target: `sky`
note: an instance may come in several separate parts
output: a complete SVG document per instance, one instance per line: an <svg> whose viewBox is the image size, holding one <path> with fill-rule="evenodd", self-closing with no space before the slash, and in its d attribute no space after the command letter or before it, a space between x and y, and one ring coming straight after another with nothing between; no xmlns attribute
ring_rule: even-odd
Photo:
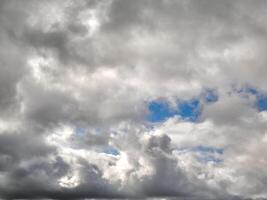
<svg viewBox="0 0 267 200"><path fill-rule="evenodd" d="M47 0L43 1L27 0L0 0L0 199L122 199L241 200L267 199L267 56L267 1L263 0L176 0Z"/></svg>

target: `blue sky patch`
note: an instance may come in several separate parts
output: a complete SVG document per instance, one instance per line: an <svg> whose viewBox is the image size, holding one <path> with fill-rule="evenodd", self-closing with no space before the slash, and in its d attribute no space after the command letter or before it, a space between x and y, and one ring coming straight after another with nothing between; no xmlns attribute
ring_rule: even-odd
<svg viewBox="0 0 267 200"><path fill-rule="evenodd" d="M212 162L218 164L224 161L220 158L220 154L221 156L224 152L224 149L220 148L213 147L209 146L196 146L198 147L194 147L192 150L199 153L197 156L197 160L200 162L205 163Z"/></svg>
<svg viewBox="0 0 267 200"><path fill-rule="evenodd" d="M196 121L200 115L201 113L201 108L200 101L197 99L193 99L189 101L185 101L179 102L177 108L178 106L177 114L183 119L191 121Z"/></svg>
<svg viewBox="0 0 267 200"><path fill-rule="evenodd" d="M148 104L148 108L150 113L148 117L147 116L148 121L153 122L159 122L164 121L169 118L176 116L180 116L182 119L190 121L196 121L200 115L201 113L201 105L199 100L197 99L192 99L188 101L179 101L178 99L176 107L171 107L167 101L161 100L156 101L152 101Z"/></svg>
<svg viewBox="0 0 267 200"><path fill-rule="evenodd" d="M248 93L249 93L253 95L257 95L258 93L258 91L256 89L252 88L246 88L243 90L240 91L243 92L241 91Z"/></svg>
<svg viewBox="0 0 267 200"><path fill-rule="evenodd" d="M267 95L259 94L261 95L257 95L256 105L259 111L263 111L267 110Z"/></svg>
<svg viewBox="0 0 267 200"><path fill-rule="evenodd" d="M204 95L203 95L206 102L210 103L218 101L218 95L216 90L208 89L204 92Z"/></svg>
<svg viewBox="0 0 267 200"><path fill-rule="evenodd" d="M111 146L108 146L104 148L103 151L104 153L116 156L120 154L119 150L118 150L115 148Z"/></svg>
<svg viewBox="0 0 267 200"><path fill-rule="evenodd" d="M255 95L256 99L255 104L255 106L259 112L267 110L267 94L265 94L259 91L254 88L250 87L246 88L243 89L239 91L241 92L248 93L248 94Z"/></svg>
<svg viewBox="0 0 267 200"><path fill-rule="evenodd" d="M166 120L168 118L172 117L176 115L176 112L171 109L169 105L166 101L153 101L148 104L148 108L150 113L148 117L148 121L153 122L158 122Z"/></svg>
<svg viewBox="0 0 267 200"><path fill-rule="evenodd" d="M207 153L214 153L223 154L224 150L221 148L212 147L208 146L197 146L195 147L191 150L196 151Z"/></svg>
<svg viewBox="0 0 267 200"><path fill-rule="evenodd" d="M76 132L74 133L78 135L81 136L85 135L86 131L86 129L81 127L76 127L74 131Z"/></svg>
<svg viewBox="0 0 267 200"><path fill-rule="evenodd" d="M223 161L223 159L218 158L211 155L200 155L202 156L198 156L197 159L199 162L203 163L207 163L212 162L216 164L222 163Z"/></svg>
<svg viewBox="0 0 267 200"><path fill-rule="evenodd" d="M199 145L199 146L192 147L186 148L177 149L178 151L183 152L185 153L190 152L194 153L196 160L204 164L207 163L211 162L215 164L218 164L223 162L222 155L224 154L224 150L225 149L216 147Z"/></svg>

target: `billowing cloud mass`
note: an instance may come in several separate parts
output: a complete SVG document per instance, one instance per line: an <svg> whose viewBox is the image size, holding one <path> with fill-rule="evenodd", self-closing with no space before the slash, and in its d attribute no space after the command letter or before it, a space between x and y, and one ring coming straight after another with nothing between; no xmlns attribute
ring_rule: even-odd
<svg viewBox="0 0 267 200"><path fill-rule="evenodd" d="M176 0L47 0L43 1L27 0L0 0L0 199L36 199L137 198L214 199L233 200L267 198L267 56L267 1L233 0Z"/></svg>

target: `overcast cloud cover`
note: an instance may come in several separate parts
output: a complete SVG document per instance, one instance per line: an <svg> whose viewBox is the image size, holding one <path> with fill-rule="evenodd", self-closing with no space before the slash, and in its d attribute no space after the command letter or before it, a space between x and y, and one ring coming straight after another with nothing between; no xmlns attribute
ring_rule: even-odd
<svg viewBox="0 0 267 200"><path fill-rule="evenodd" d="M0 199L28 199L141 198L216 199L230 200L253 199L267 199L267 56L267 1L263 0L70 0L0 0Z"/></svg>

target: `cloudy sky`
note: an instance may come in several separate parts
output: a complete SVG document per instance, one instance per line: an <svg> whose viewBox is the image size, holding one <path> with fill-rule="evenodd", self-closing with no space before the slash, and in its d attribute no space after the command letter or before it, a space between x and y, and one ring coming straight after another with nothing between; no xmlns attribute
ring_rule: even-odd
<svg viewBox="0 0 267 200"><path fill-rule="evenodd" d="M267 1L263 0L54 0L0 0L0 199L84 199L88 198L121 199L150 199L159 198L188 200L202 199L240 200L245 199L267 199L267 55Z"/></svg>

